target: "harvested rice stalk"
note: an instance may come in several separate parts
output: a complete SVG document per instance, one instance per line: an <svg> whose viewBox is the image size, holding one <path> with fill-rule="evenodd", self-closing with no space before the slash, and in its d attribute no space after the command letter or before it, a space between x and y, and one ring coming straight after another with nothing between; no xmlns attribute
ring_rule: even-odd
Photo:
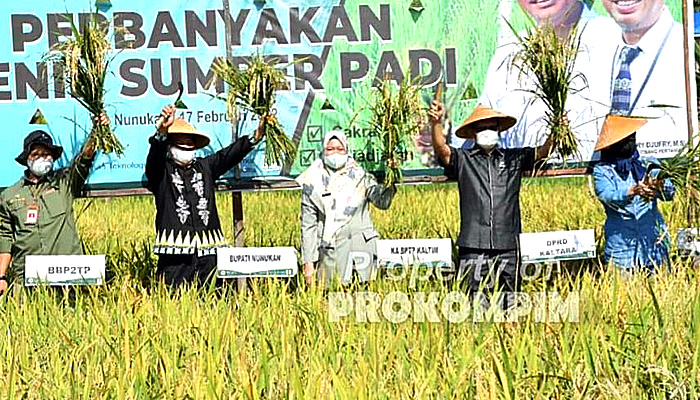
<svg viewBox="0 0 700 400"><path fill-rule="evenodd" d="M265 164L271 164L282 165L293 161L296 151L296 147L293 141L288 137L276 116L275 101L275 91L286 87L285 75L282 71L274 67L274 61L266 61L262 55L258 54L249 60L247 69L241 70L236 66L226 60L220 59L214 63L213 69L217 77L229 85L230 89L229 93L225 99L229 114L234 115L240 109L254 113L266 120L262 130L266 141L265 154Z"/></svg>
<svg viewBox="0 0 700 400"><path fill-rule="evenodd" d="M407 151L414 136L417 132L423 115L424 108L420 94L420 87L416 81L410 81L410 72L402 81L397 90L393 89L393 84L386 76L374 91L372 102L370 106L371 113L370 128L376 137L379 137L384 151L385 181L385 186L391 186L401 182L403 177L401 167L403 161L399 153Z"/></svg>
<svg viewBox="0 0 700 400"><path fill-rule="evenodd" d="M110 55L110 42L107 38L107 32L106 27L100 25L94 13L80 30L71 22L71 27L73 35L65 41L58 43L52 47L50 52L44 57L45 61L59 62L63 65L68 83L70 95L76 100L95 117L104 114L106 109L104 101L105 87L105 80L109 65L113 58ZM123 154L124 148L108 126L93 123L86 142L101 150L106 154L115 153L119 155Z"/></svg>
<svg viewBox="0 0 700 400"><path fill-rule="evenodd" d="M575 26L566 38L559 38L551 24L544 24L527 28L525 32L520 34L509 24L519 43L520 49L513 57L511 61L511 67L518 69L520 76L526 75L534 77L535 89L529 91L544 102L547 108L545 116L546 124L552 139L552 151L556 151L564 159L573 156L578 156L578 141L569 123L566 108L566 103L568 95L578 90L573 87L574 80L584 78L578 73L574 73L574 66L581 41Z"/></svg>
<svg viewBox="0 0 700 400"><path fill-rule="evenodd" d="M680 201L681 206L686 212L686 222L688 227L696 227L700 226L700 143L694 146L690 142L673 157L669 159L662 160L660 164L661 169L658 176L659 180L669 179L673 184L676 189L676 193L675 197Z"/></svg>

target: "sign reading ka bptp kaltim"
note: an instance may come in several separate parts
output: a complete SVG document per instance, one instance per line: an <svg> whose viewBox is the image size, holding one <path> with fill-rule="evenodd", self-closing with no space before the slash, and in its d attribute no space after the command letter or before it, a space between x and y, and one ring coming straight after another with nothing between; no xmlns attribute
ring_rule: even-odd
<svg viewBox="0 0 700 400"><path fill-rule="evenodd" d="M451 250L452 248L450 239L403 239L399 240L378 240L377 245L377 256L379 261L379 265L388 268L392 268L415 265L435 267L448 267L452 265L452 261Z"/></svg>
<svg viewBox="0 0 700 400"><path fill-rule="evenodd" d="M41 284L46 284L50 286L91 285L102 285L104 281L105 271L105 255L26 255L25 279L24 286L33 286Z"/></svg>

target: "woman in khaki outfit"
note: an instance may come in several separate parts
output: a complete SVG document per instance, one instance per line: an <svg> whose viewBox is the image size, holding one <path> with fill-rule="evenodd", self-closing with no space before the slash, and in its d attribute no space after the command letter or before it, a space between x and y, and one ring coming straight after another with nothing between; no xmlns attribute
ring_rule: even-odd
<svg viewBox="0 0 700 400"><path fill-rule="evenodd" d="M327 287L334 280L338 280L344 285L351 283L354 272L358 280L367 281L371 279L376 265L376 242L378 235L370 218L369 209L370 202L380 209L388 209L396 191L394 187L379 185L374 177L368 173L348 155L347 135L340 131L330 131L325 135L322 156L296 179L302 187L301 212L302 252L305 280L310 284L317 282Z"/></svg>

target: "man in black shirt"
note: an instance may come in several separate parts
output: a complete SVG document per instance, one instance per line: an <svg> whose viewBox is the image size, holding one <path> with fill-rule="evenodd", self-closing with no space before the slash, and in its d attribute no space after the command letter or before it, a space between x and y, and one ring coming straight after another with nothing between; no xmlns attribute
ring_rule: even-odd
<svg viewBox="0 0 700 400"><path fill-rule="evenodd" d="M461 225L457 243L459 247L460 273L466 272L469 290L473 294L482 288L489 292L496 286L504 294L503 308L509 308L514 303L514 293L518 292L521 280L519 275L518 236L521 231L521 222L519 200L520 185L522 173L533 169L537 161L548 157L551 149L550 138L539 148L502 148L498 145L500 133L515 125L516 119L479 104L472 114L455 133L459 137L476 140L474 147L463 149L452 148L446 143L442 124L444 109L440 101L434 101L429 112L432 129L432 142L435 154L444 167L446 175L457 180L460 200Z"/></svg>
<svg viewBox="0 0 700 400"><path fill-rule="evenodd" d="M262 138L266 118L262 118L253 138L242 136L235 142L206 157L196 158L196 150L207 146L210 141L209 137L196 129L182 118L175 118L175 105L167 105L161 112L161 117L157 124L157 133L149 139L150 147L145 166L146 185L154 195L156 210L155 225L157 238L152 252L159 255L157 274L167 284L174 287L191 281L203 285L216 275L216 254L218 249L229 246L222 231L216 203L216 180L240 162Z"/></svg>

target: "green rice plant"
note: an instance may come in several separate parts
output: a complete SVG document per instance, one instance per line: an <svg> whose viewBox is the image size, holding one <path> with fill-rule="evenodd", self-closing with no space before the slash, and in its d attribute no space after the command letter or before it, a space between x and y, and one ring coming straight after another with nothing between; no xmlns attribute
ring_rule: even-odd
<svg viewBox="0 0 700 400"><path fill-rule="evenodd" d="M396 90L392 81L386 76L373 91L369 106L371 113L370 128L381 143L384 152L385 174L384 185L392 186L402 181L402 173L401 168L403 161L399 153L409 151L414 136L419 130L421 121L424 117L424 107L420 92L420 87L417 80L411 81L409 72L402 80Z"/></svg>
<svg viewBox="0 0 700 400"><path fill-rule="evenodd" d="M540 323L532 316L522 316L518 322L487 320L475 323L421 322L354 322L354 313L334 323L328 319L329 297L321 290L293 290L287 282L270 279L254 279L245 293L227 286L218 291L183 288L173 292L161 286L139 288L128 278L106 287L77 291L40 287L33 291L15 290L1 298L0 324L8 330L0 348L5 360L0 366L0 395L4 398L126 398L212 398L362 398L695 398L700 313L698 285L694 283L695 273L691 270L675 274L662 274L652 281L639 277L624 280L611 273L596 277L586 273L572 283L558 278L549 289L553 293L579 293L579 323ZM385 295L398 292L409 293L406 282L380 280L363 287L348 287L347 294L365 291ZM444 296L453 289L436 282L426 282L416 290Z"/></svg>
<svg viewBox="0 0 700 400"><path fill-rule="evenodd" d="M389 294L406 293L412 305L408 320L395 323L382 317L385 304L377 304L378 322L357 322L363 297L358 297L346 318L329 320L330 292L306 287L295 279L250 279L245 292L224 281L220 287L168 289L150 278L155 258L146 246L152 239L153 198L78 199L73 209L82 211L76 224L90 252L105 254L113 276L104 287L81 289L12 286L10 292L0 297L0 357L0 398L143 399L299 399L485 398L600 399L695 399L700 390L700 282L697 271L680 258L673 258L673 271L663 271L651 279L643 276L622 277L613 270L599 270L598 260L585 261L581 272L568 275L566 262L561 273L524 284L522 291L562 299L578 294L577 322L540 321L536 312L520 315L516 323L501 321L495 313L473 322L474 310L470 306L463 322L445 320L443 299L450 293L465 293L460 283L415 279L427 271L406 271L403 279L390 279L382 274L373 282L344 288L340 294L375 293L385 299ZM601 227L606 219L601 205L587 190L585 177L554 179L524 178L521 195L524 232ZM381 238L456 237L459 221L457 186L453 184L406 186L396 196L390 213L370 211ZM244 192L245 244L299 247L299 191ZM440 299L434 306L440 321L414 321L418 296L433 293ZM225 236L233 238L231 197L225 192L216 194ZM538 315L547 319L561 311L549 305ZM662 203L664 215L673 209Z"/></svg>
<svg viewBox="0 0 700 400"><path fill-rule="evenodd" d="M66 40L55 44L44 58L47 61L56 61L63 65L69 88L70 95L95 117L105 114L105 80L113 57L110 53L111 45L107 37L107 27L99 23L96 14L91 14L83 26L79 28L71 21L72 36ZM106 154L115 153L122 156L124 147L112 131L110 127L93 122L93 126L88 135L85 148L92 148L101 150Z"/></svg>
<svg viewBox="0 0 700 400"><path fill-rule="evenodd" d="M520 76L530 76L534 78L535 88L529 91L537 98L542 100L547 108L545 115L546 123L553 146L552 150L558 152L563 159L573 156L578 154L578 141L570 125L567 114L566 103L569 94L575 91L573 85L574 81L580 78L585 78L579 73L575 73L574 66L580 44L580 38L577 27L572 27L567 37L560 38L555 29L550 23L537 25L531 20L530 26L522 33L517 32L515 28L509 24L520 46L519 50L511 59L511 67L518 70Z"/></svg>
<svg viewBox="0 0 700 400"><path fill-rule="evenodd" d="M684 210L685 216L684 220L688 227L695 227L700 226L700 144L693 145L690 140L674 157L662 160L660 164L661 169L658 176L660 182L668 178L676 189L676 197L681 210Z"/></svg>
<svg viewBox="0 0 700 400"><path fill-rule="evenodd" d="M229 85L229 93L225 100L229 114L234 115L239 108L257 114L262 120L263 132L266 141L265 156L265 164L283 165L292 162L295 156L296 148L293 142L286 134L276 115L275 104L275 92L287 86L284 73L275 67L275 60L267 60L260 54L256 54L249 59L247 69L241 70L227 60L219 59L213 64L213 69L217 77Z"/></svg>

